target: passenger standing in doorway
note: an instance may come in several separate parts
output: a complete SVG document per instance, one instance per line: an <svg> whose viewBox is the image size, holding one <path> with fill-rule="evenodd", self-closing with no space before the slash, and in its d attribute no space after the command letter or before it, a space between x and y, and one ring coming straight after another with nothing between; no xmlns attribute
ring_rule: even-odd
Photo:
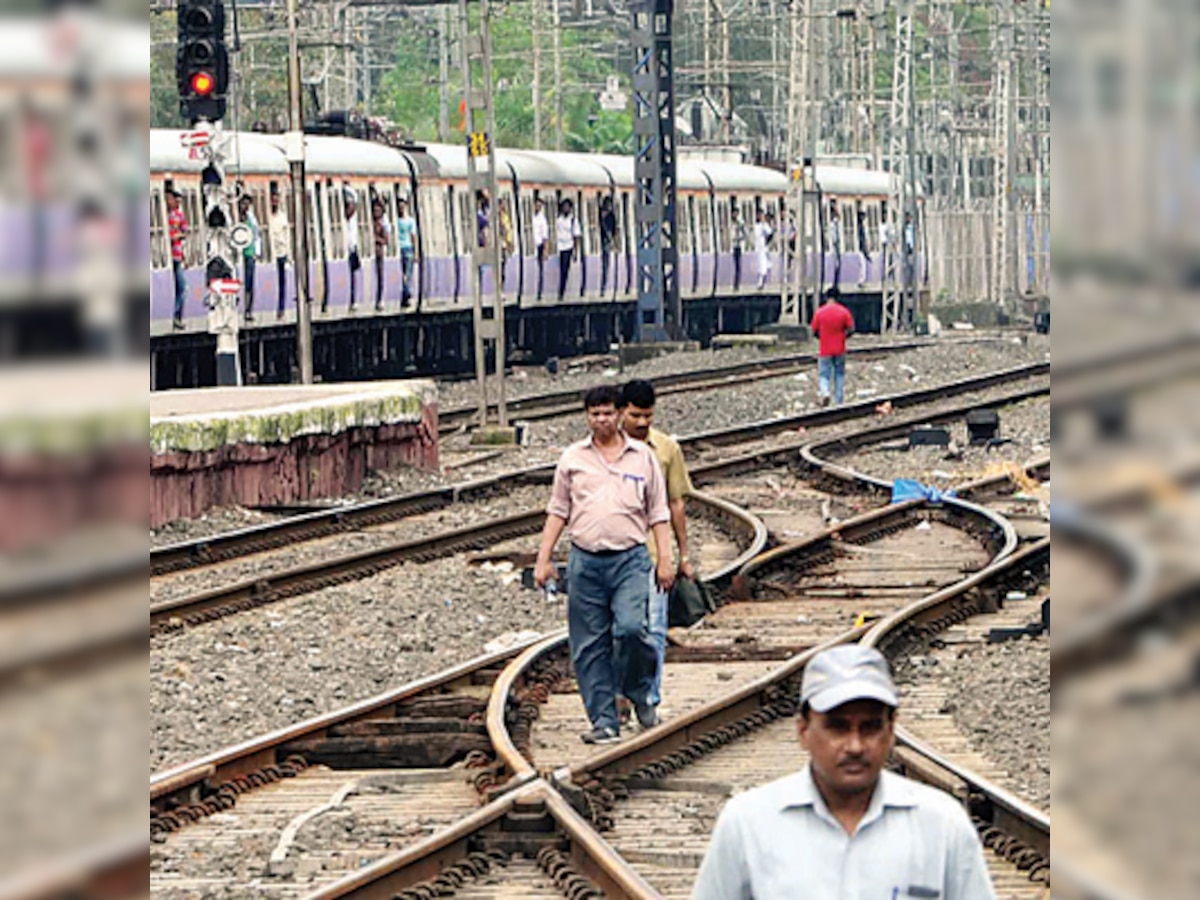
<svg viewBox="0 0 1200 900"><path fill-rule="evenodd" d="M165 192L168 232L174 281L174 302L173 329L183 329L183 311L187 288L185 274L184 242L189 232L188 220L181 206L179 193L172 187L167 187Z"/></svg>
<svg viewBox="0 0 1200 900"><path fill-rule="evenodd" d="M867 232L867 213L860 207L857 212L857 226L859 246L865 262L869 263L870 259L870 253ZM859 286L865 285L867 276L866 265L861 271Z"/></svg>
<svg viewBox="0 0 1200 900"><path fill-rule="evenodd" d="M353 311L356 305L357 295L357 287L356 283L358 274L361 269L361 260L359 254L359 228L355 198L352 191L347 187L345 194L345 229L349 271L349 310Z"/></svg>
<svg viewBox="0 0 1200 900"><path fill-rule="evenodd" d="M591 726L580 738L587 744L605 744L619 741L618 692L632 701L639 721L648 727L659 721L651 693L656 662L655 648L649 634L649 579L653 570L645 542L652 532L658 549L657 587L668 592L675 578L671 562L667 494L661 469L648 445L626 437L619 429L620 390L606 384L587 391L583 399L591 436L568 447L558 462L534 574L537 585L542 587L553 577L552 552L564 529L572 541L568 564L568 630L572 662Z"/></svg>
<svg viewBox="0 0 1200 900"><path fill-rule="evenodd" d="M834 287L838 287L840 283L840 270L842 259L843 240L842 225L836 200L830 200L830 216L828 226L828 236L830 249L834 257L834 269L831 283Z"/></svg>
<svg viewBox="0 0 1200 900"><path fill-rule="evenodd" d="M391 231L390 225L386 219L386 207L381 199L375 199L372 204L373 230L373 244L375 260L376 286L376 300L375 305L376 311L382 311L384 304L385 260L390 239Z"/></svg>
<svg viewBox="0 0 1200 900"><path fill-rule="evenodd" d="M558 300L562 301L565 292L572 260L577 251L581 233L578 221L574 214L573 202L564 198L559 205L559 214L556 221L556 245L560 264L559 279Z"/></svg>
<svg viewBox="0 0 1200 900"><path fill-rule="evenodd" d="M286 270L290 255L291 237L290 224L286 207L277 189L271 192L270 197L271 211L268 220L268 235L271 253L276 267L277 279L277 319L283 319L286 305Z"/></svg>
<svg viewBox="0 0 1200 900"><path fill-rule="evenodd" d="M821 305L811 320L812 334L819 339L818 392L822 406L827 406L830 400L830 383L832 379L834 403L839 405L843 402L844 392L846 340L854 331L854 320L848 308L841 303L838 289L832 286L824 294Z"/></svg>
<svg viewBox="0 0 1200 900"><path fill-rule="evenodd" d="M914 280L915 258L915 228L911 214L906 212L904 220L904 228L903 232L905 261L905 284L912 284Z"/></svg>
<svg viewBox="0 0 1200 900"><path fill-rule="evenodd" d="M501 283L503 287L503 277L506 272L507 261L512 255L515 245L512 220L507 197L501 197L498 204L498 226L501 257Z"/></svg>
<svg viewBox="0 0 1200 900"><path fill-rule="evenodd" d="M247 323L253 323L253 309L255 297L255 275L256 263L261 237L260 227L253 210L253 201L250 195L244 193L238 200L239 216L242 222L249 226L251 234L251 240L243 250L243 282L245 295L244 316Z"/></svg>
<svg viewBox="0 0 1200 900"><path fill-rule="evenodd" d="M601 294L606 293L608 286L608 280L611 258L615 248L615 237L616 223L615 214L611 197L606 196L601 200L599 221L602 262Z"/></svg>
<svg viewBox="0 0 1200 900"><path fill-rule="evenodd" d="M482 249L487 246L487 237L489 225L490 202L486 193L481 190L476 192L476 210L478 247Z"/></svg>
<svg viewBox="0 0 1200 900"><path fill-rule="evenodd" d="M623 386L621 399L622 429L627 436L647 444L652 450L662 470L666 487L671 528L678 548L677 576L694 580L696 572L689 555L686 512L686 497L694 490L681 448L673 438L653 426L656 396L653 385L646 380L633 380ZM649 586L651 591L649 628L657 653L654 683L649 702L656 708L661 701L661 691L668 626L668 593L659 589L653 575ZM655 542L647 542L647 548L656 567L658 559ZM643 726L658 724L641 722Z"/></svg>
<svg viewBox="0 0 1200 900"><path fill-rule="evenodd" d="M895 724L898 696L885 657L876 649L850 643L820 652L808 663L801 682L798 737L810 760L800 771L735 796L722 809L691 894L694 900L827 900L831 898L936 898L940 900L994 900L995 896L978 835L962 803L949 794L883 770L895 744Z"/></svg>
<svg viewBox="0 0 1200 900"><path fill-rule="evenodd" d="M745 223L736 204L732 210L731 216L732 228L732 250L734 266L734 290L740 288L742 257L747 239L747 235Z"/></svg>
<svg viewBox="0 0 1200 900"><path fill-rule="evenodd" d="M534 244L538 273L537 299L542 300L544 285L544 264L549 251L550 232L542 198L537 198L534 204L534 213L532 221L533 240Z"/></svg>
<svg viewBox="0 0 1200 900"><path fill-rule="evenodd" d="M762 290L765 286L772 268L772 262L770 254L770 244L774 232L770 222L769 216L760 209L757 214L757 219L754 230L754 248L756 253L758 266L758 289Z"/></svg>
<svg viewBox="0 0 1200 900"><path fill-rule="evenodd" d="M402 296L401 307L406 308L410 305L412 292L411 282L414 263L417 258L417 239L418 228L415 220L409 213L408 204L405 199L399 199L398 207L397 233L401 264L402 284Z"/></svg>

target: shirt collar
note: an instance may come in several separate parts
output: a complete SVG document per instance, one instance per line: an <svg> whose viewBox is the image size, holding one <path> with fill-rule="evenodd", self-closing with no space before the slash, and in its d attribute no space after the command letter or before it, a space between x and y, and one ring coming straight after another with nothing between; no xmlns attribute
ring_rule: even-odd
<svg viewBox="0 0 1200 900"><path fill-rule="evenodd" d="M780 785L780 810L811 807L818 816L840 828L813 781L810 764L806 764L801 771L782 781ZM866 812L858 827L858 831L880 817L886 808L910 808L917 805L916 800L905 779L883 770L877 783Z"/></svg>
<svg viewBox="0 0 1200 900"><path fill-rule="evenodd" d="M621 438L623 443L620 456L632 448L632 441L622 430L618 429L618 434ZM599 453L600 449L595 444L593 435L590 432L586 441L587 446L595 450Z"/></svg>

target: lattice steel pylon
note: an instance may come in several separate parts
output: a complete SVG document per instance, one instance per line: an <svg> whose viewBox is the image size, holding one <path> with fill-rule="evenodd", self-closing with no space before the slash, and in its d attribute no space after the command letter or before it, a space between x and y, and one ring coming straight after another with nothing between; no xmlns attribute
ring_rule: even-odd
<svg viewBox="0 0 1200 900"><path fill-rule="evenodd" d="M500 426L507 426L504 377L505 357L505 325L500 248L498 238L499 197L494 139L495 121L492 93L490 17L488 0L478 0L479 30L475 34L471 26L467 0L459 0L462 42L461 54L465 103L465 128L470 206L477 220L468 232L475 239L469 255L468 269L473 310L476 375L480 393L479 419L482 426L488 425L487 344L494 344L495 368L498 385L498 413ZM479 199L484 193L488 199L486 230L479 235ZM480 85L474 83L478 72Z"/></svg>
<svg viewBox="0 0 1200 900"><path fill-rule="evenodd" d="M1008 297L1009 213L1010 189L1009 179L1011 98L1013 19L1013 10L1008 0L998 0L996 9L997 19L993 33L992 50L993 72L992 76L993 174L993 213L991 249L991 267L989 273L989 301L1002 305Z"/></svg>
<svg viewBox="0 0 1200 900"><path fill-rule="evenodd" d="M641 341L683 337L682 312L678 287L678 252L676 222L676 167L673 80L672 22L673 0L635 0L630 5L633 23L634 60L632 84L634 103L633 123L635 158L635 219L638 337Z"/></svg>
<svg viewBox="0 0 1200 900"><path fill-rule="evenodd" d="M889 205L889 220L884 227L889 236L884 252L884 267L882 290L881 329L882 333L895 333L903 326L909 305L907 299L915 281L915 268L907 237L905 214L910 212L911 196L909 181L912 176L910 161L913 137L912 80L913 46L913 0L901 0L896 6L896 25L894 43L893 74L888 137L888 167L891 174Z"/></svg>
<svg viewBox="0 0 1200 900"><path fill-rule="evenodd" d="M792 0L790 15L790 47L787 116L787 145L785 167L789 177L786 205L787 212L796 215L797 253L789 268L786 249L783 255L784 265L780 281L781 292L780 325L798 326L807 322L806 296L808 292L806 281L806 262L812 234L806 227L804 162L807 133L807 103L810 85L809 71L812 18L807 0ZM777 239L786 247L788 221L778 222ZM818 284L821 279L821 263L818 259Z"/></svg>

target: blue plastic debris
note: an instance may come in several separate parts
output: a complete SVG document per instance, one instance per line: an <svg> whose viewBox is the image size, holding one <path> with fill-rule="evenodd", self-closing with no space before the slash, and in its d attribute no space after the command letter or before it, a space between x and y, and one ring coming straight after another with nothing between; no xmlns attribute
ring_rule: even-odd
<svg viewBox="0 0 1200 900"><path fill-rule="evenodd" d="M944 499L956 497L954 490L944 491L935 486L924 484L914 479L894 479L892 487L891 504L900 503L912 500L924 500L931 503L941 503Z"/></svg>

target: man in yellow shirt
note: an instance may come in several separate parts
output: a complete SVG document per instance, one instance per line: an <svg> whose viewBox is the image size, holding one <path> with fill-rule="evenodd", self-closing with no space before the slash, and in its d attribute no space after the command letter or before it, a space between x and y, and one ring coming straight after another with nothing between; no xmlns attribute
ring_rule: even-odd
<svg viewBox="0 0 1200 900"><path fill-rule="evenodd" d="M677 442L668 435L653 427L655 396L654 386L646 380L633 380L623 385L621 399L622 428L628 437L647 443L653 451L662 469L666 485L671 527L678 547L678 575L694 579L696 572L689 556L686 515L686 496L694 490L682 451ZM656 708L660 701L668 622L668 593L660 590L655 582L650 587L649 631L657 651L657 662L653 688L650 695L650 701ZM653 561L655 556L653 542L646 542Z"/></svg>

